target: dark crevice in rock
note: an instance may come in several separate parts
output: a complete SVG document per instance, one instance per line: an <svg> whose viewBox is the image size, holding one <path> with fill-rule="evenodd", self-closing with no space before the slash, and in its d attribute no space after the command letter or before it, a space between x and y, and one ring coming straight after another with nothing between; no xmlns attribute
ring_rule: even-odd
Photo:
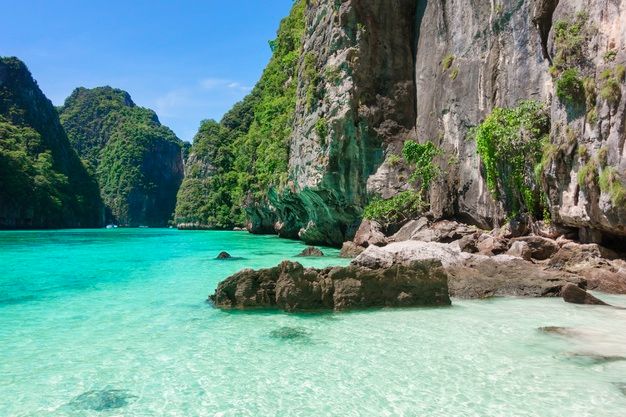
<svg viewBox="0 0 626 417"><path fill-rule="evenodd" d="M548 50L548 43L549 35L552 25L552 20L553 14L558 4L559 0L535 0L535 5L534 9L533 22L539 31L541 42L543 56L552 64L552 59Z"/></svg>

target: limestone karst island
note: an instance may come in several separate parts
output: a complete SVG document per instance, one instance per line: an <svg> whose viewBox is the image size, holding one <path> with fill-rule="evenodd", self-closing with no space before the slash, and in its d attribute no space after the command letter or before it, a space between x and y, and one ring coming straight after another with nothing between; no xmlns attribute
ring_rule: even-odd
<svg viewBox="0 0 626 417"><path fill-rule="evenodd" d="M626 0L293 0L48 2L0 0L0 327L0 417L378 417L622 417L626 415Z"/></svg>

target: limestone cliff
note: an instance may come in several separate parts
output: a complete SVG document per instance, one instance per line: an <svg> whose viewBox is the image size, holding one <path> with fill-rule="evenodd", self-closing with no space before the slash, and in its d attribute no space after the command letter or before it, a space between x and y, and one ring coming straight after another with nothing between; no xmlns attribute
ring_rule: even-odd
<svg viewBox="0 0 626 417"><path fill-rule="evenodd" d="M412 167L397 158L405 140L431 141L443 151L434 161L442 169L428 191L429 208L436 217L455 217L489 228L503 223L508 215L502 201L489 190L485 179L484 164L477 152L472 130L496 107L514 107L522 100L535 100L548 105L551 128L540 176L553 222L580 229L583 240L611 239L626 235L626 172L623 89L626 33L623 3L607 0L525 0L500 2L399 0L341 1L322 0L309 3L305 15L307 24L299 67L296 113L289 145L290 189L271 197L279 228L310 242L338 243L351 237L369 195L380 195L385 198L416 185L407 180Z"/></svg>

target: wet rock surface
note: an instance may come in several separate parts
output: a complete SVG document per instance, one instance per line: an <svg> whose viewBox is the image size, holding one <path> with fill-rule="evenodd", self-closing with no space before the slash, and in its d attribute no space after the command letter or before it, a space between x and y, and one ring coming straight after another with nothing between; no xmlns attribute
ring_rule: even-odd
<svg viewBox="0 0 626 417"><path fill-rule="evenodd" d="M334 267L322 269L305 268L298 263L284 261L276 267L258 270L245 269L219 283L215 293L209 297L217 307L227 309L281 309L287 311L325 310L343 310L379 307L440 306L450 305L447 283L447 276L439 261L431 259L416 261L394 263L385 267L369 268L356 260L346 267Z"/></svg>
<svg viewBox="0 0 626 417"><path fill-rule="evenodd" d="M216 259L221 260L233 259L232 258L232 257L228 252L224 251L222 251L217 255Z"/></svg>
<svg viewBox="0 0 626 417"><path fill-rule="evenodd" d="M568 284L563 287L561 291L561 295L565 302L577 304L600 305L608 305L608 304L590 294L583 289L577 286L570 284Z"/></svg>

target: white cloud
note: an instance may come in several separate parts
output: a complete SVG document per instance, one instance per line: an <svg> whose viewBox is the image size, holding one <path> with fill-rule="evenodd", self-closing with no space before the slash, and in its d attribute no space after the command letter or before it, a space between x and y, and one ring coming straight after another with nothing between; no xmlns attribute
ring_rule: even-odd
<svg viewBox="0 0 626 417"><path fill-rule="evenodd" d="M203 89L210 90L224 90L228 89L238 91L247 92L251 90L251 87L242 84L236 81L231 80L227 79L217 78L207 78L200 81L200 85Z"/></svg>
<svg viewBox="0 0 626 417"><path fill-rule="evenodd" d="M169 92L162 96L158 97L155 101L155 110L157 114L167 117L176 116L177 110L193 105L194 100L189 90L185 89L177 89Z"/></svg>

